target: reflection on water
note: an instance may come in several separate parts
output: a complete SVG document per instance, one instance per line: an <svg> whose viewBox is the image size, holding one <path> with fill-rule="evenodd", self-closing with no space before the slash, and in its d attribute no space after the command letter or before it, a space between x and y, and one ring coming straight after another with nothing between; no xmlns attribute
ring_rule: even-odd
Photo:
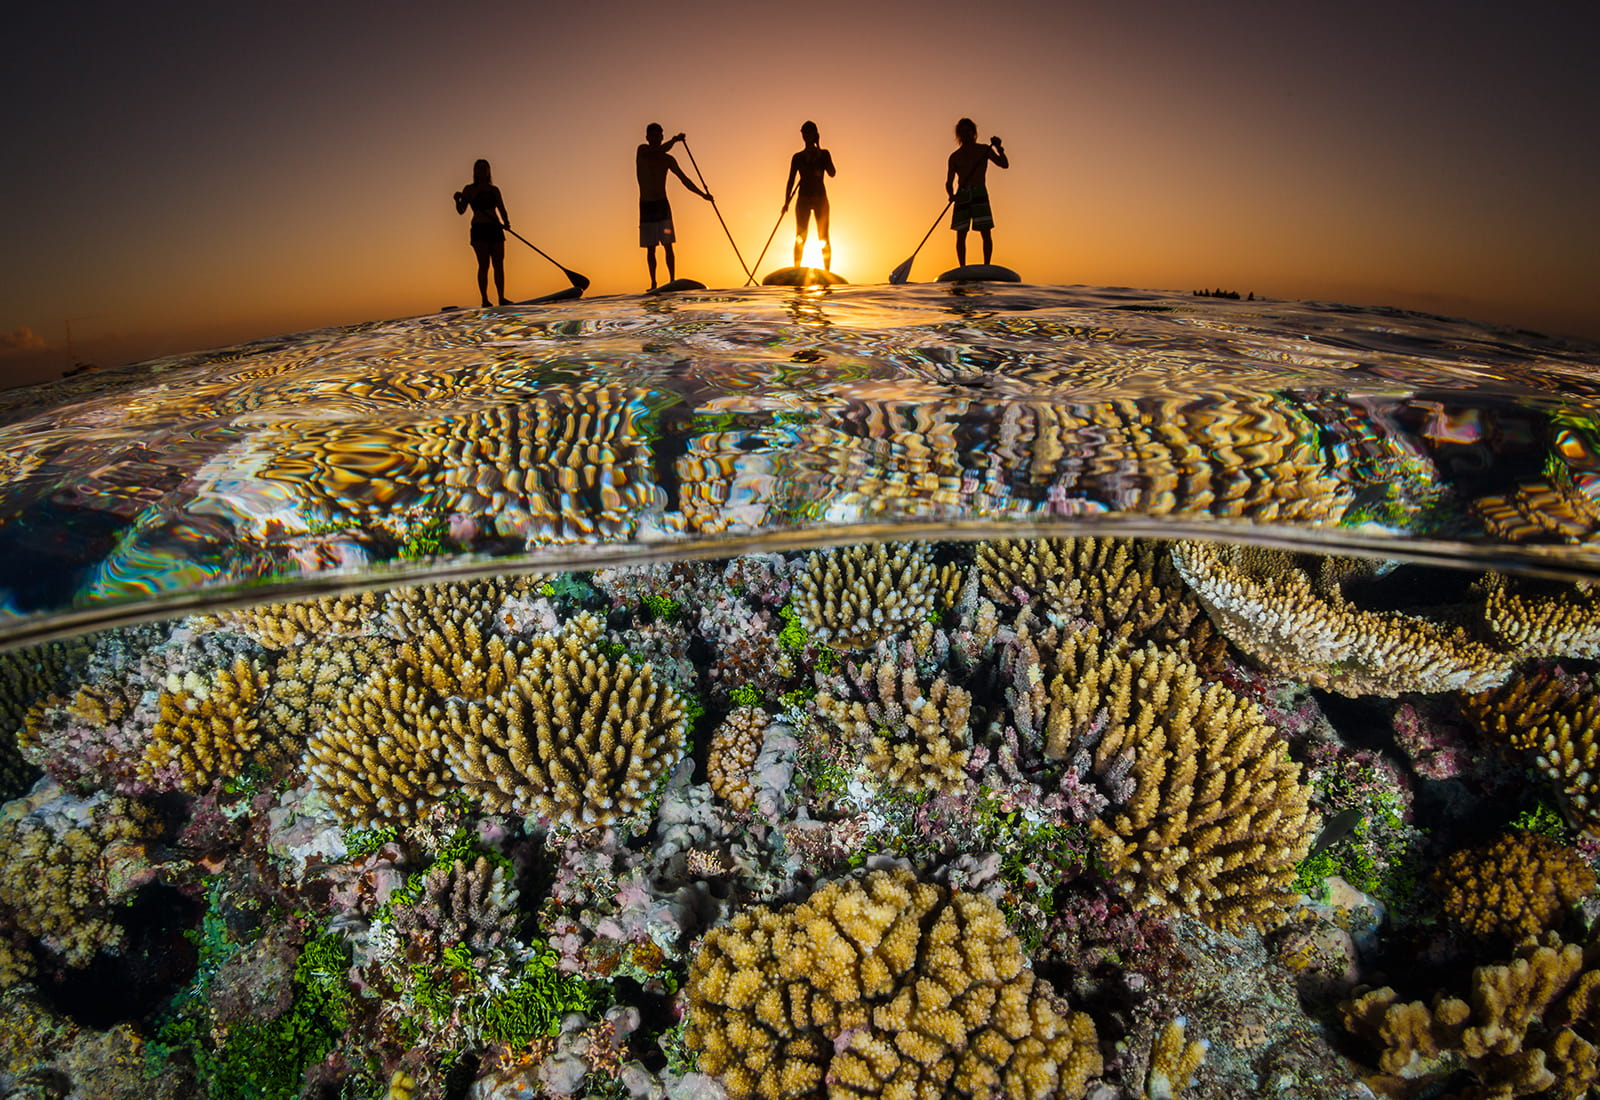
<svg viewBox="0 0 1600 1100"><path fill-rule="evenodd" d="M1152 1082L1192 1080L1185 1097L1346 1097L1367 1081L1396 1097L1432 1085L1487 1086L1531 1056L1563 1095L1583 1096L1591 1064L1563 1054L1600 1038L1586 993L1600 979L1584 929L1596 902L1600 605L1588 584L1204 540L1070 538L858 543L831 549L489 577L204 612L0 654L0 1025L1 1073L93 1096L735 1096L889 1094L890 1081L918 1080L932 1096L1167 1096ZM1472 1029L1493 1029L1502 1053L1481 1054Z"/></svg>
<svg viewBox="0 0 1600 1100"><path fill-rule="evenodd" d="M36 618L76 606L114 609L144 598L253 582L327 578L394 562L499 559L618 544L705 552L730 535L806 543L822 525L956 525L1174 521L1198 532L1228 524L1232 535L1344 540L1396 555L1427 546L1592 569L1597 459L1593 404L1596 349L1410 314L1053 288L922 287L721 292L452 314L327 331L75 378L46 392L6 394L0 518L4 586L13 613Z"/></svg>

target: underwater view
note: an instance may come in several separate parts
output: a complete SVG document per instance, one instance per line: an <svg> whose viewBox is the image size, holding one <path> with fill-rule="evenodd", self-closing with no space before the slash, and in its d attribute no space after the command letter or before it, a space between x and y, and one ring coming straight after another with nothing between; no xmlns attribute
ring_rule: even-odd
<svg viewBox="0 0 1600 1100"><path fill-rule="evenodd" d="M1600 1092L1600 451L1600 346L1395 310L1082 287L928 285L703 291L464 311L314 332L78 375L0 398L0 1098L755 1098L1580 1098Z"/></svg>

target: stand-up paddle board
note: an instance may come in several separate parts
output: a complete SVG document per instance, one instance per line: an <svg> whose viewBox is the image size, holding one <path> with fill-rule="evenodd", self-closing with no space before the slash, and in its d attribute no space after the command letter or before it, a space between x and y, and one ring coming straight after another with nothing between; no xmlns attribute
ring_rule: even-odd
<svg viewBox="0 0 1600 1100"><path fill-rule="evenodd" d="M762 285L771 286L823 286L844 284L848 281L833 272L812 267L789 267L773 271L763 278Z"/></svg>
<svg viewBox="0 0 1600 1100"><path fill-rule="evenodd" d="M573 286L557 292L516 303L520 305L528 305L549 303L573 300L580 298L583 292L580 288Z"/></svg>
<svg viewBox="0 0 1600 1100"><path fill-rule="evenodd" d="M645 292L649 294L669 293L683 291L707 289L705 284L691 279L675 279L652 290Z"/></svg>
<svg viewBox="0 0 1600 1100"><path fill-rule="evenodd" d="M937 282L991 281L1010 282L1022 282L1020 275L1013 270L999 265L987 264L973 264L961 266L947 271L938 277Z"/></svg>

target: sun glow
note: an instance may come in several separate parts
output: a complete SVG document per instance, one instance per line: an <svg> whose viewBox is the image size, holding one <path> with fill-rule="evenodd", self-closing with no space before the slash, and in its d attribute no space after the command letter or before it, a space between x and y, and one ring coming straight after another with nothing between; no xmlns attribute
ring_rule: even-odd
<svg viewBox="0 0 1600 1100"><path fill-rule="evenodd" d="M824 265L820 240L813 225L803 248L800 266L822 268ZM832 247L832 270L840 273L842 263L848 259L848 247L842 249L836 232L830 243Z"/></svg>

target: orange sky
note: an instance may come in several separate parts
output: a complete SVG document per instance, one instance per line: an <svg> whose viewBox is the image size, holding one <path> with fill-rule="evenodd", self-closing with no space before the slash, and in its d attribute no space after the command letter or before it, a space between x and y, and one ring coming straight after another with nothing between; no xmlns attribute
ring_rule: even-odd
<svg viewBox="0 0 1600 1100"><path fill-rule="evenodd" d="M638 292L647 282L637 238L632 152L649 120L684 131L739 245L751 259L774 224L800 122L814 118L840 170L832 194L836 268L854 282L880 282L909 253L943 204L942 179L957 116L1004 138L1014 168L991 172L997 258L1034 282L1253 290L1259 295L1396 305L1600 339L1599 95L1590 52L1600 26L1595 5L1345 4L1124 5L1118 14L1058 3L870 2L809 8L773 4L600 2L575 11L528 4L219 5L184 1L12 15L0 65L10 150L0 189L6 247L0 297L0 385L54 376L75 357L105 364L329 324L408 315L476 300L467 228L449 200L479 156L490 158L517 231L593 281L590 295ZM718 286L743 280L710 208L673 186L681 274ZM508 293L518 299L563 288L557 269L510 241ZM941 228L918 259L914 280L954 264L952 234ZM789 263L786 227L762 269Z"/></svg>

